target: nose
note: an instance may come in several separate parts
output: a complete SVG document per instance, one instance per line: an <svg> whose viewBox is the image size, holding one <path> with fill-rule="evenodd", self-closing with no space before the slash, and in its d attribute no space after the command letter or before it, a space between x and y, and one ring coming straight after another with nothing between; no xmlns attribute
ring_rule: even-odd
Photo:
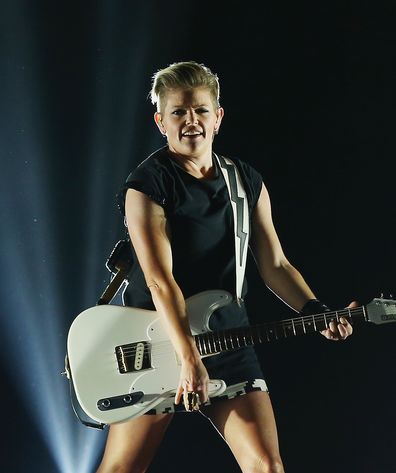
<svg viewBox="0 0 396 473"><path fill-rule="evenodd" d="M192 125L197 123L197 115L193 109L191 109L187 111L186 118L186 124L188 125Z"/></svg>

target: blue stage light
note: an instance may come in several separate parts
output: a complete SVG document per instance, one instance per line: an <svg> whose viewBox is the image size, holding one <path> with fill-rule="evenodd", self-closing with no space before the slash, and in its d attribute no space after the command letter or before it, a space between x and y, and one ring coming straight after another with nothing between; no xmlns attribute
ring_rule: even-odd
<svg viewBox="0 0 396 473"><path fill-rule="evenodd" d="M90 431L78 423L71 410L67 383L60 375L63 366L65 350L65 315L61 307L60 287L61 281L55 258L56 252L54 241L51 235L50 213L46 207L50 197L46 193L46 186L36 166L32 164L30 173L25 174L23 202L19 202L17 213L13 212L11 207L1 209L6 215L7 226L2 228L2 239L3 251L1 261L2 267L8 268L7 278L10 283L3 297L4 311L1 321L2 355L10 379L14 381L16 390L32 417L54 462L61 473L91 473L96 462L105 437L105 433ZM7 194L12 195L13 182ZM21 234L29 237L22 242ZM42 471L38 464L35 471Z"/></svg>

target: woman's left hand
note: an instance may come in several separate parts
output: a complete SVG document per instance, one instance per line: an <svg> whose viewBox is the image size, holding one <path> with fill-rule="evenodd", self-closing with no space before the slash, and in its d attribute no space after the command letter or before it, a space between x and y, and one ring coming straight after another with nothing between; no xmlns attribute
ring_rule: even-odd
<svg viewBox="0 0 396 473"><path fill-rule="evenodd" d="M351 325L346 318L340 317L339 324L334 321L330 322L329 328L320 332L324 336L328 339L335 341L344 340L353 333L353 329ZM354 308L360 306L356 301L352 301L346 308Z"/></svg>

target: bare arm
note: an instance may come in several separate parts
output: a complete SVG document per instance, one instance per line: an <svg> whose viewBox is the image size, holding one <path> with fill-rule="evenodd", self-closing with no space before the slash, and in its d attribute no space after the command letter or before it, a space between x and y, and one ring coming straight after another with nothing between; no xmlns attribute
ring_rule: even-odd
<svg viewBox="0 0 396 473"><path fill-rule="evenodd" d="M129 189L126 196L126 214L129 234L152 297L156 309L163 318L172 343L182 362L181 382L176 395L176 402L186 390L200 390L202 394L201 399L206 401L207 393L207 372L203 365L190 330L183 294L175 280L172 273L172 253L164 210L144 194L135 190Z"/></svg>
<svg viewBox="0 0 396 473"><path fill-rule="evenodd" d="M305 281L297 269L290 264L283 251L272 221L270 199L267 190L263 184L259 199L253 214L251 247L261 276L266 285L279 297L287 304L297 311L300 311L308 300L316 298L314 294ZM341 323L337 324L334 322L330 322L330 328L321 332L326 338L334 340L344 339L352 333L352 328L346 319L341 318ZM348 306L352 307L357 304L354 302Z"/></svg>
<svg viewBox="0 0 396 473"><path fill-rule="evenodd" d="M266 188L263 183L259 199L253 214L251 248L261 276L266 285L279 297L287 304L298 312L310 298L314 300L315 296L297 269L291 265L284 253L280 242L274 227L272 219L270 199Z"/></svg>

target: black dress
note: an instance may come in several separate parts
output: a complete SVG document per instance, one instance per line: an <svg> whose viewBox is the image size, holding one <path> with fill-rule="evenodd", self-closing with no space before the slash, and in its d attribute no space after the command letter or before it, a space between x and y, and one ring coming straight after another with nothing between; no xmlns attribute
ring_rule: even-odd
<svg viewBox="0 0 396 473"><path fill-rule="evenodd" d="M235 295L235 256L233 215L226 184L214 158L215 172L213 179L207 180L198 179L186 172L172 156L166 146L152 154L135 169L128 177L120 195L120 206L123 213L126 190L130 188L142 192L164 208L165 214L170 227L174 277L186 298L202 291L213 289L223 289ZM227 389L221 397L211 398L210 403L214 403L217 399L230 398L254 390L268 390L253 347L248 347L202 359L211 379L223 379L227 385ZM129 283L123 295L124 305L149 309L154 309L150 292L146 285L142 271L135 257L135 263L129 275ZM215 330L248 325L248 319L244 305L240 307L235 302L213 313L210 322L210 329ZM261 175L245 162L233 158L243 181L248 200L250 216L259 197L262 186ZM174 411L173 398L157 407L155 413ZM247 286L245 279L242 296L246 296ZM176 409L182 408L182 402Z"/></svg>

